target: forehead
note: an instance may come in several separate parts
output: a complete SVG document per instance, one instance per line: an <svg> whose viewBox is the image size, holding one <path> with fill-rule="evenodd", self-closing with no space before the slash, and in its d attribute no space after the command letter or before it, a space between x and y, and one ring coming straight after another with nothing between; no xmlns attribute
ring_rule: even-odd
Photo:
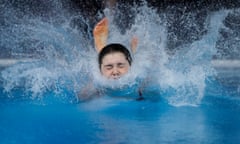
<svg viewBox="0 0 240 144"><path fill-rule="evenodd" d="M123 53L119 52L115 52L107 54L103 57L102 62L103 64L106 63L123 62L126 62L127 61L125 55Z"/></svg>

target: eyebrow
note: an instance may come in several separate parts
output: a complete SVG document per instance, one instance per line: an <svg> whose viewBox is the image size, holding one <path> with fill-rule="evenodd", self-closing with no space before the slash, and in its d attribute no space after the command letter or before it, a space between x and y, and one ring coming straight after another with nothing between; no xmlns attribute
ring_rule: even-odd
<svg viewBox="0 0 240 144"><path fill-rule="evenodd" d="M104 65L104 67L110 67L111 66L112 68L113 64L106 64L108 65Z"/></svg>
<svg viewBox="0 0 240 144"><path fill-rule="evenodd" d="M117 65L126 65L126 63L117 63Z"/></svg>
<svg viewBox="0 0 240 144"><path fill-rule="evenodd" d="M111 65L111 67L115 64L108 64L106 65L102 65L105 67L110 67ZM117 66L122 65L126 65L126 63L118 63L116 64Z"/></svg>

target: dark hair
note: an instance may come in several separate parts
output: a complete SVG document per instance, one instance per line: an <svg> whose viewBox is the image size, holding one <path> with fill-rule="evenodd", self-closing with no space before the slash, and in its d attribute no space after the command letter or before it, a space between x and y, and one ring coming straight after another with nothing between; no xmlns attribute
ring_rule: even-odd
<svg viewBox="0 0 240 144"><path fill-rule="evenodd" d="M132 58L128 49L124 46L120 44L116 43L111 43L113 44L110 44L104 47L100 52L98 58L99 67L101 68L102 60L104 56L110 53L118 52L123 53L126 59L129 63L130 66L132 62Z"/></svg>

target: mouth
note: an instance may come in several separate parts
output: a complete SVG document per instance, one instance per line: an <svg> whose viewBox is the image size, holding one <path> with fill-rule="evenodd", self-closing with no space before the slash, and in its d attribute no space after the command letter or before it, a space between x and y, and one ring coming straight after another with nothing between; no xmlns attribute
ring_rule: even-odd
<svg viewBox="0 0 240 144"><path fill-rule="evenodd" d="M120 78L120 76L113 76L110 78L116 80Z"/></svg>

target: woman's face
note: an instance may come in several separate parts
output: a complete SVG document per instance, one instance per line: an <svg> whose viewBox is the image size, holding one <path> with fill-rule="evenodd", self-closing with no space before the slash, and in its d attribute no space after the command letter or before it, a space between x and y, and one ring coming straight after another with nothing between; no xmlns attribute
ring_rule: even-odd
<svg viewBox="0 0 240 144"><path fill-rule="evenodd" d="M127 73L130 67L130 65L123 53L119 52L113 52L115 53L110 53L105 55L102 60L101 69L101 71L102 75L110 79L117 79L121 77L123 75Z"/></svg>

